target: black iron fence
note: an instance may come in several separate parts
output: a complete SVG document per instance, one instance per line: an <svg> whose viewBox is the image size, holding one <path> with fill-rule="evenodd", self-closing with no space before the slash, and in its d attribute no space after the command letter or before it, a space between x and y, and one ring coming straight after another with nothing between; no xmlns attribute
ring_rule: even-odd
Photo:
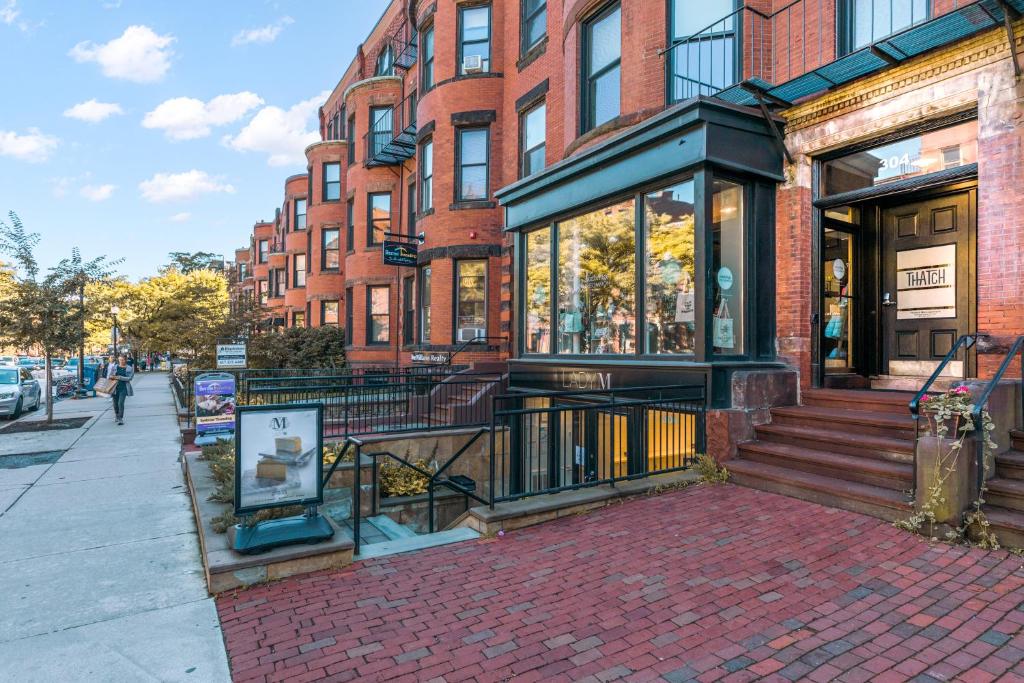
<svg viewBox="0 0 1024 683"><path fill-rule="evenodd" d="M228 371L235 379L236 405L281 405L318 402L324 406L324 437L331 437L436 430L485 425L490 422L491 396L502 391L504 380L500 373L471 371L454 367L431 366L387 369L365 368L338 370L303 370L285 369ZM184 387L188 426L194 421L194 381L196 376L213 371L190 371Z"/></svg>
<svg viewBox="0 0 1024 683"><path fill-rule="evenodd" d="M705 452L705 386L674 385L584 392L551 392L535 394L507 394L494 397L491 423L490 504L532 496L616 482L684 469L692 465L697 454Z"/></svg>

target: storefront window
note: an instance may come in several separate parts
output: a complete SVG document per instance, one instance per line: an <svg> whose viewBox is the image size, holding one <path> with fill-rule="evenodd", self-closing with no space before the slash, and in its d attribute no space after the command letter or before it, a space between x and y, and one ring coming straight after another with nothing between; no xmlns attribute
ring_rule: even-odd
<svg viewBox="0 0 1024 683"><path fill-rule="evenodd" d="M715 180L713 184L712 209L712 258L711 285L713 294L712 303L712 343L713 353L727 355L744 354L744 312L746 303L744 293L744 225L743 186L727 181Z"/></svg>
<svg viewBox="0 0 1024 683"><path fill-rule="evenodd" d="M461 342L471 341L486 336L486 261L458 261L457 266L457 318L456 341Z"/></svg>
<svg viewBox="0 0 1024 683"><path fill-rule="evenodd" d="M551 292L551 230L547 227L526 235L526 281L525 304L525 343L527 352L536 353L551 353L551 326L550 322Z"/></svg>
<svg viewBox="0 0 1024 683"><path fill-rule="evenodd" d="M977 145L978 123L974 120L953 126L936 130L824 162L822 166L823 195L831 195L875 186L977 162Z"/></svg>
<svg viewBox="0 0 1024 683"><path fill-rule="evenodd" d="M695 332L694 233L694 182L689 180L668 188L647 194L645 198L645 249L647 261L646 283L645 287L648 345L648 353L693 353Z"/></svg>
<svg viewBox="0 0 1024 683"><path fill-rule="evenodd" d="M558 352L576 354L622 354L635 352L635 252L635 201L629 200L559 223L558 244Z"/></svg>

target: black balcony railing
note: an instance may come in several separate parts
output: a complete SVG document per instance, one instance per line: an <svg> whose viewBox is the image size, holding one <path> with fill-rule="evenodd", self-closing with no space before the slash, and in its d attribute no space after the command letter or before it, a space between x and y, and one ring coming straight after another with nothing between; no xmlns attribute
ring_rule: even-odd
<svg viewBox="0 0 1024 683"><path fill-rule="evenodd" d="M393 107L382 111L371 121L369 130L365 136L365 161L367 166L397 165L402 163L414 156L416 145L416 93L413 92Z"/></svg>
<svg viewBox="0 0 1024 683"><path fill-rule="evenodd" d="M954 0L939 4L934 0L875 0L838 3L834 0L794 0L769 13L745 4L690 35L672 40L663 52L667 55L669 99L678 102L698 95L713 96L739 104L756 105L759 99L784 105L878 71L921 54L983 31L1004 25L1005 19L1024 12L1024 0Z"/></svg>

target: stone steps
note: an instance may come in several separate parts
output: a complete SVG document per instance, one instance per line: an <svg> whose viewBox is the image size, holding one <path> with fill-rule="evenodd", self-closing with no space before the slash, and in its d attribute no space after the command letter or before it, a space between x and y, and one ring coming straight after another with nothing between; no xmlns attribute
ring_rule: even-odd
<svg viewBox="0 0 1024 683"><path fill-rule="evenodd" d="M786 444L758 441L738 445L739 456L746 460L826 476L834 479L870 485L900 491L905 491L913 488L913 465L841 453L835 453Z"/></svg>
<svg viewBox="0 0 1024 683"><path fill-rule="evenodd" d="M837 440L835 430L831 429L771 423L755 427L755 432L759 441L779 443L882 460L913 464L914 445L912 439L901 439L875 435L855 433L843 433L843 440Z"/></svg>
<svg viewBox="0 0 1024 683"><path fill-rule="evenodd" d="M868 434L899 439L912 439L914 434L914 422L908 410L903 415L887 411L860 410L813 406L791 406L771 409L772 423L783 424L821 429L826 428L834 430L837 434L850 431L860 434Z"/></svg>

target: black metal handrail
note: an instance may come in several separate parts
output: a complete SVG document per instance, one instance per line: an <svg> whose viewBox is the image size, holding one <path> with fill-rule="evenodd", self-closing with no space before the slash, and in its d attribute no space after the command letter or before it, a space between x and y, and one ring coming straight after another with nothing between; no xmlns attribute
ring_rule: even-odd
<svg viewBox="0 0 1024 683"><path fill-rule="evenodd" d="M917 447L919 439L920 419L920 403L929 392L936 380L940 377L947 366L958 354L961 348L965 350L964 366L965 374L967 365L966 351L974 345L977 339L975 335L963 335L958 338L928 379L908 404L909 409L914 422L913 465L913 480L916 489L918 474L918 468Z"/></svg>
<svg viewBox="0 0 1024 683"><path fill-rule="evenodd" d="M447 360L443 363L438 364L435 366L451 366L454 358L460 353L464 351L471 346L494 340L500 341L502 343L507 343L509 337L505 336L496 336L478 335L469 340L460 343L449 355Z"/></svg>
<svg viewBox="0 0 1024 683"><path fill-rule="evenodd" d="M455 491L484 505L488 505L489 501L485 500L449 479L439 479L440 475L454 463L485 433L489 432L489 427L480 427L473 435L458 451L433 473L428 483L428 531L432 534L435 530L434 494L434 485L443 485Z"/></svg>
<svg viewBox="0 0 1024 683"><path fill-rule="evenodd" d="M980 395L973 403L973 409L971 414L974 427L974 435L977 441L975 450L976 454L977 493L980 495L984 487L985 476L984 455L984 449L987 438L984 432L982 414L991 395L1007 371L1014 358L1019 356L1021 369L1021 386L1024 391L1024 336L1019 336L1011 346L1004 357L1000 365ZM1024 400L1022 400L1022 409L1024 409Z"/></svg>
<svg viewBox="0 0 1024 683"><path fill-rule="evenodd" d="M321 488L326 487L332 476L348 451L350 447L355 447L353 476L352 496L353 506L351 515L354 522L353 529L353 553L358 555L360 543L360 524L361 502L360 490L361 482L361 451L363 444L361 440L354 437L347 437L342 449L337 455L329 470L322 480Z"/></svg>
<svg viewBox="0 0 1024 683"><path fill-rule="evenodd" d="M965 350L970 348L975 344L977 339L975 335L962 335L956 341L922 387L908 404L911 414L916 421L919 417L919 410L921 401L929 392L935 381L940 377L947 366L957 355L962 346ZM964 363L966 369L967 360L965 356Z"/></svg>
<svg viewBox="0 0 1024 683"><path fill-rule="evenodd" d="M493 511L495 503L604 484L612 486L617 482L686 469L706 445L706 383L637 387L597 390L549 391L493 396L489 466L489 506ZM616 462L615 451L624 440L627 452L634 444L639 450L640 471L628 472L633 465ZM514 402L515 406L526 399L563 399L564 403L549 401L548 406L501 408L499 402ZM658 425L650 422L652 416L693 415L692 424L682 419ZM601 414L625 417L624 433L616 434L616 419L611 419L601 427ZM523 446L535 442L541 448L536 462ZM652 468L650 451L659 446L669 448L654 457L659 461ZM497 474L500 449L503 479L499 496ZM573 483L561 483L561 477L568 470L572 470ZM608 462L601 462L598 453L603 442ZM567 428L573 437L582 437L582 442L559 433ZM534 477L542 479L547 483L534 488ZM516 473L521 480L515 486L511 480ZM512 449L517 449L518 459L514 463ZM500 446L496 437L503 434Z"/></svg>

